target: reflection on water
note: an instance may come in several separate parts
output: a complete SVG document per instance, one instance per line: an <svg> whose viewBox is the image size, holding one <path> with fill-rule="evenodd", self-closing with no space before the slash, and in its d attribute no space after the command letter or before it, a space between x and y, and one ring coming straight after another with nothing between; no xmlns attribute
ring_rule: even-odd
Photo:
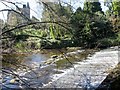
<svg viewBox="0 0 120 90"><path fill-rule="evenodd" d="M38 67L45 61L49 58L47 55L38 53L37 54L33 54L26 57L24 63L25 65L32 66L32 69L34 67Z"/></svg>
<svg viewBox="0 0 120 90"><path fill-rule="evenodd" d="M29 57L29 59L30 57L32 61L35 62L39 62L44 61L48 58L43 54L34 54Z"/></svg>

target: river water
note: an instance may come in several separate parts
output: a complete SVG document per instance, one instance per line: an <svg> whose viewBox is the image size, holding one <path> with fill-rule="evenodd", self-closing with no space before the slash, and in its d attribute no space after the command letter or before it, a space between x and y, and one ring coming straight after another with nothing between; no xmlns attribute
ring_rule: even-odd
<svg viewBox="0 0 120 90"><path fill-rule="evenodd" d="M78 47L76 48L58 49L50 49L44 50L34 53L19 53L3 54L3 60L2 67L3 65L2 80L2 87L3 89L22 88L27 88L31 87L34 88L41 87L50 82L51 82L54 74L60 74L65 72L65 70L70 68L74 64L82 60L88 56L90 53L91 55L91 50L83 50Z"/></svg>
<svg viewBox="0 0 120 90"><path fill-rule="evenodd" d="M95 78L99 80L100 81L91 80L94 82L98 82L103 80L101 79L104 79L108 73L105 73L104 76L101 76L101 73L106 72L105 70L106 70L110 67L114 68L113 67L117 64L117 58L118 53L116 48L115 50L114 46L112 49L106 49L101 51L97 50L90 49L84 50L80 48L71 48L58 50L52 49L47 50L43 50L39 52L33 53L27 54L29 53L19 54L3 54L3 60L2 84L2 88L3 90L19 88L44 88L48 87L47 88L51 87L51 83L54 85L58 85L56 86L60 88L60 85L62 85L61 87L65 88L66 87L71 87L72 83L69 86L69 82L73 82L73 84L78 83L77 81L79 81L81 74L79 73L74 73L77 72L77 69L81 70L82 73L85 73L98 74L98 77L91 75L94 76L90 78ZM62 82L66 81L68 81L67 82L63 84L59 84ZM111 56L116 60L112 61ZM71 73L77 74L75 76L72 74ZM75 67L77 67L77 68L74 72ZM94 55L95 52L99 52L97 53ZM75 86L77 85L73 85L72 87ZM83 81L85 80L80 79ZM92 58L91 59L91 60L88 59ZM109 62L109 63L106 62L110 61ZM80 64L80 65L78 64L79 62ZM73 81L74 79L75 81L75 82ZM101 72L98 71L100 70ZM53 85L52 88L54 87ZM57 84L56 82L57 80Z"/></svg>

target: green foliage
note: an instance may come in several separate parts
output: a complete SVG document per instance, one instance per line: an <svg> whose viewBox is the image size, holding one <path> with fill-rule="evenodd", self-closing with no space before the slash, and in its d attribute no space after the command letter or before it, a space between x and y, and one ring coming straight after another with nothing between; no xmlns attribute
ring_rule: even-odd
<svg viewBox="0 0 120 90"><path fill-rule="evenodd" d="M20 50L17 52L22 52L20 51L25 52L26 52L28 48L27 49L28 45L27 44L23 42L18 42L20 43L16 43L14 47L15 49Z"/></svg>
<svg viewBox="0 0 120 90"><path fill-rule="evenodd" d="M64 16L69 19L71 17L72 11L71 7L69 6L64 6L60 5L60 7L58 4L57 8L57 12L59 16Z"/></svg>
<svg viewBox="0 0 120 90"><path fill-rule="evenodd" d="M89 22L86 22L81 34L82 36L82 40L84 40L84 42L91 42L93 37L91 33L93 33L91 31L91 27Z"/></svg>
<svg viewBox="0 0 120 90"><path fill-rule="evenodd" d="M117 33L117 38L116 38L114 43L116 44L114 45L120 45L120 32Z"/></svg>
<svg viewBox="0 0 120 90"><path fill-rule="evenodd" d="M64 6L59 3L60 4L53 2L46 2L46 5L44 5L42 16L42 21L50 21L50 20L54 21L52 20L57 21L61 19L65 21L69 21L70 18L72 13L73 13L71 6L67 5L69 6Z"/></svg>
<svg viewBox="0 0 120 90"><path fill-rule="evenodd" d="M100 44L100 47L105 47L116 46L120 45L120 32L118 33L114 36L106 38L104 38L100 40L99 40L96 42Z"/></svg>
<svg viewBox="0 0 120 90"><path fill-rule="evenodd" d="M114 14L120 16L120 1L116 0L114 0L112 4L113 5L112 8Z"/></svg>
<svg viewBox="0 0 120 90"><path fill-rule="evenodd" d="M45 21L54 21L59 23L59 22L64 22L65 23L61 23L60 24L66 27L67 27L66 24L63 24L66 23L68 23L70 20L71 16L73 12L71 6L68 5L66 6L61 5L61 3L50 2L46 2L46 5L44 5L42 16L42 19L40 20ZM52 23L52 27L51 24L45 24L45 28L43 28L49 31L47 31L48 33L48 37L54 39L64 39L65 37L65 35L70 35L70 32L61 26L56 24Z"/></svg>
<svg viewBox="0 0 120 90"><path fill-rule="evenodd" d="M41 46L46 48L56 48L56 47L60 48L70 46L86 46L98 44L98 41L103 44L106 45L112 44L117 45L119 41L119 38L113 38L116 40L110 39L108 39L109 37L114 36L114 32L119 32L120 28L120 20L118 16L113 18L109 22L109 19L108 21L109 15L107 17L103 14L102 9L100 4L97 0L97 2L86 2L85 1L83 10L81 7L79 7L74 14L70 5L64 6L59 3L47 2L46 1L46 6L44 7L41 21L51 21L51 23L39 23L41 24L32 25L14 30L3 35L12 37L12 40L15 40L15 47L20 49L25 48L39 49ZM115 1L109 4L106 3L106 5L110 7L111 9L106 12L110 15L113 9L115 14L119 15L120 7L119 9L120 4ZM6 30L9 30L9 27L5 27ZM33 22L35 21L39 21L34 18ZM56 23L52 23L53 22L57 22L60 24L59 25ZM3 44L7 47L7 43ZM115 23L113 22L114 20L115 22ZM113 25L110 24L112 23ZM8 41L10 40L9 38ZM4 41L5 42L8 40ZM112 30L113 28L113 32Z"/></svg>
<svg viewBox="0 0 120 90"><path fill-rule="evenodd" d="M40 36L43 37L47 37L47 31L45 30L41 30L40 32Z"/></svg>
<svg viewBox="0 0 120 90"><path fill-rule="evenodd" d="M110 9L106 12L109 14L112 14L120 16L120 1L116 0L108 0L110 1L106 0L104 1L104 5L108 7Z"/></svg>
<svg viewBox="0 0 120 90"><path fill-rule="evenodd" d="M96 44L94 43L98 41L97 40L108 37L112 35L114 35L114 33L112 31L111 23L106 19L104 15L98 12L97 12L93 14L87 13L81 10L79 12L78 9L77 10L71 19L71 22L74 29L73 30L73 38L75 41L76 42L80 45L85 45Z"/></svg>
<svg viewBox="0 0 120 90"><path fill-rule="evenodd" d="M88 1L84 3L84 7L83 10L87 12L94 13L99 11L102 12L102 9L100 5L101 5L99 1L93 2L88 2Z"/></svg>
<svg viewBox="0 0 120 90"><path fill-rule="evenodd" d="M50 32L50 38L54 40L55 40L55 36L52 24L49 28Z"/></svg>
<svg viewBox="0 0 120 90"><path fill-rule="evenodd" d="M113 45L113 40L115 39L105 38L103 39L98 41L99 44L100 42L100 45L98 46L103 47L109 47Z"/></svg>

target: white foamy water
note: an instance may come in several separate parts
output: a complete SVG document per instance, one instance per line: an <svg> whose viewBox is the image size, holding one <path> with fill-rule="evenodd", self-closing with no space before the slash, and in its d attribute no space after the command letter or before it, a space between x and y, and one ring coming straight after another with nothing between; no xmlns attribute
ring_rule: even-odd
<svg viewBox="0 0 120 90"><path fill-rule="evenodd" d="M101 52L96 52L92 57L88 57L86 60L82 60L84 61L77 63L79 64L74 65L74 68L71 68L64 71L65 72L61 74L57 74L53 75L53 80L51 81L54 81L46 85L44 85L44 88L89 88L87 89L91 88L94 89L98 87L106 77L113 68L115 68L115 67L118 63L118 50L113 48L111 49L107 49L99 51Z"/></svg>

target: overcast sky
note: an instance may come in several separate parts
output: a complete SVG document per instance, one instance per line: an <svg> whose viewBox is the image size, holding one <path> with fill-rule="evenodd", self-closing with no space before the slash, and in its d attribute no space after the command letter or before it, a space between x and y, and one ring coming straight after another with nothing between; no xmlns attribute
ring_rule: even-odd
<svg viewBox="0 0 120 90"><path fill-rule="evenodd" d="M41 16L41 13L40 13L42 10L40 6L37 2L39 0L8 0L6 1L16 2L14 3L19 2L23 4L27 4L25 3L29 2L31 10L30 13L31 11L31 17L34 16L38 18L42 17ZM81 5L81 7L83 7L82 2L81 4L79 3L84 1L85 0L72 0L71 1L74 1L73 6L74 4L75 9L76 8ZM5 20L7 17L7 12L0 12L0 19L1 19ZM4 0L0 0L0 10L8 8L9 7L5 6L2 2ZM101 5L104 12L106 9L108 8L104 7L103 2ZM41 0L45 2L52 1L57 1L55 0ZM12 5L7 3L8 6L13 8L14 9L16 8L12 6L14 5ZM64 2L69 1L70 1L70 0L64 0L63 0ZM20 7L22 7L22 5L20 4L17 5ZM98 1L102 2L105 0L100 0Z"/></svg>

